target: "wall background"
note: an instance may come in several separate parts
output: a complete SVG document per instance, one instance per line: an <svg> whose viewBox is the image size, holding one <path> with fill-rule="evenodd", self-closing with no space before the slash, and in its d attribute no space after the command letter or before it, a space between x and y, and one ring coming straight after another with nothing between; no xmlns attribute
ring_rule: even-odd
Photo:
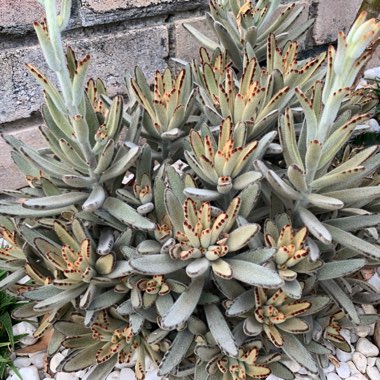
<svg viewBox="0 0 380 380"><path fill-rule="evenodd" d="M121 93L125 90L124 73L130 71L137 65L141 66L146 74L151 77L157 69L161 70L175 63L170 59L175 57L189 60L197 56L198 47L195 41L183 27L183 23L189 23L201 30L208 31L208 25L203 22L208 0L73 0L72 19L67 32L67 42L77 50L79 55L89 52L92 58L90 75L103 78L113 93ZM36 0L0 0L0 133L10 133L36 147L42 146L42 140L38 130L41 120L38 110L42 101L42 91L25 69L25 63L32 63L48 74L33 32L32 23L43 16L42 8ZM301 43L306 55L310 55L335 41L339 30L346 31L351 25L362 0L281 0L284 8L286 3L295 2L305 7L299 23L309 18L315 18L314 26ZM17 188L26 183L10 160L9 148L1 139L0 144L0 188ZM380 65L380 54L376 54L370 66Z"/></svg>

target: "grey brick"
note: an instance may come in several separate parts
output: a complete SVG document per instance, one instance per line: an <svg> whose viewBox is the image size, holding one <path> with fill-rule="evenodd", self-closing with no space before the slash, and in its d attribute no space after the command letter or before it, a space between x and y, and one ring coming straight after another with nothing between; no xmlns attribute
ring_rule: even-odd
<svg viewBox="0 0 380 380"><path fill-rule="evenodd" d="M332 42L337 40L337 35L339 31L347 32L352 24L363 0L319 0L317 7L317 16L313 32L313 36L314 42L318 45Z"/></svg>
<svg viewBox="0 0 380 380"><path fill-rule="evenodd" d="M42 5L36 0L0 0L0 32L10 34L25 34L33 29L33 22L41 19L44 15L44 11ZM58 7L60 8L61 0L57 0ZM70 23L71 25L74 21L73 19Z"/></svg>
<svg viewBox="0 0 380 380"><path fill-rule="evenodd" d="M123 93L125 89L124 76L127 70L132 72L135 66L139 65L147 75L151 78L156 70L161 70L166 67L166 59L168 55L168 32L166 26L153 27L134 30L123 33L85 38L78 40L68 40L69 44L74 46L80 56L88 52L92 58L90 72L90 76L103 78L112 93ZM42 55L38 46L17 49L11 49L0 53L0 96L2 100L0 104L0 123L6 122L29 117L34 111L38 110L42 101L42 91L33 78L28 74L24 65L29 62L41 68L44 73L48 71L43 63Z"/></svg>
<svg viewBox="0 0 380 380"><path fill-rule="evenodd" d="M198 57L200 45L194 37L184 28L184 24L188 24L194 27L199 31L206 35L212 39L217 40L212 28L210 24L206 21L206 17L198 17L176 21L174 25L175 41L175 54L176 58L180 58L189 62L193 59Z"/></svg>
<svg viewBox="0 0 380 380"><path fill-rule="evenodd" d="M151 17L158 15L167 14L179 11L184 11L207 8L208 0L81 0L82 7L79 12L83 26L87 26L121 21L131 19Z"/></svg>
<svg viewBox="0 0 380 380"><path fill-rule="evenodd" d="M11 147L0 138L0 181L2 189L17 189L27 185L27 183L23 175L18 170L17 166L13 162L10 155ZM33 147L38 148L46 146L43 138L38 129L38 125L10 132L15 137Z"/></svg>

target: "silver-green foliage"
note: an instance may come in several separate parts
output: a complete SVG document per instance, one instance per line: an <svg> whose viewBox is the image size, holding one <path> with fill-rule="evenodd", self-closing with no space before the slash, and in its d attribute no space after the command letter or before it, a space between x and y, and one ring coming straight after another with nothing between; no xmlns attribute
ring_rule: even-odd
<svg viewBox="0 0 380 380"><path fill-rule="evenodd" d="M12 158L30 185L18 191L4 191L0 207L1 235L8 245L0 250L0 267L10 273L0 284L28 301L15 311L15 318L39 317L38 337L53 329L48 352L52 356L62 345L70 350L59 370L74 371L93 366L92 379L104 379L117 363L135 361L136 378L144 379L146 355L160 365L159 374L172 378L219 379L240 380L265 378L271 373L288 380L295 377L282 362L288 356L322 379L332 344L345 351L351 350L340 329L376 322L377 315L361 315L357 304L380 304L380 296L360 277L360 269L380 266L378 235L380 200L378 147L350 149L350 140L359 124L370 118L376 102L369 92L354 89L357 75L368 60L367 49L380 33L380 24L361 15L347 36L340 32L337 49L330 47L327 53L304 61L297 60L297 43L291 40L303 33L308 24L292 32L288 32L301 11L290 6L277 18L272 18L280 1L211 0L210 13L218 43L188 28L207 48L200 49L200 62L195 61L173 76L169 70L156 74L152 88L140 69L127 79L128 104L120 97L110 98L101 80L87 80L90 56L78 61L71 47L64 50L60 34L69 22L70 0L63 1L59 17L54 1L40 0L46 11L46 20L34 25L47 63L57 77L58 87L35 67L28 68L44 89L46 102L42 108L45 124L41 129L47 147L36 150L9 136L3 137L12 147Z"/></svg>

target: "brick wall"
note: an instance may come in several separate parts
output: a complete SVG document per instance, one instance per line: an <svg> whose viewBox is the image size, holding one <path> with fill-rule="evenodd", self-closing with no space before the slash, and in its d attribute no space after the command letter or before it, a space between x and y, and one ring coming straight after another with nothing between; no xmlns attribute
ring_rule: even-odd
<svg viewBox="0 0 380 380"><path fill-rule="evenodd" d="M73 0L72 19L70 23L66 41L80 53L89 52L92 57L90 74L103 78L113 93L122 93L124 89L124 73L139 64L148 76L152 76L156 69L162 69L172 63L171 58L176 57L189 60L197 54L196 44L182 26L184 22L192 24L198 29L208 31L208 26L203 22L208 0ZM42 9L36 0L0 0L0 132L15 134L19 138L35 146L40 146L42 142L37 128L41 121L38 111L41 103L41 90L25 69L25 63L32 63L47 73L32 27L32 22L42 17ZM347 30L351 24L362 0L296 0L306 6L301 21L313 16L316 20L314 26L303 42L303 48L309 52L334 41L339 30ZM16 188L24 184L24 180L18 175L10 160L8 147L0 140L0 187ZM282 0L283 4L294 1Z"/></svg>

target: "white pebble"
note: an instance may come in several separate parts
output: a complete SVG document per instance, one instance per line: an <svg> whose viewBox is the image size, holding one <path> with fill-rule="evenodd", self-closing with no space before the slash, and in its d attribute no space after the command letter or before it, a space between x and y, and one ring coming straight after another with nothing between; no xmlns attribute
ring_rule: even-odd
<svg viewBox="0 0 380 380"><path fill-rule="evenodd" d="M323 369L324 373L329 373L335 371L335 367L330 361L328 366L329 367L327 367Z"/></svg>
<svg viewBox="0 0 380 380"><path fill-rule="evenodd" d="M65 357L64 355L58 352L51 358L50 365L50 370L53 372L57 372L57 368L62 361Z"/></svg>
<svg viewBox="0 0 380 380"><path fill-rule="evenodd" d="M353 355L353 361L356 367L361 373L365 373L365 372L367 365L367 360L366 356L359 352L355 352Z"/></svg>
<svg viewBox="0 0 380 380"><path fill-rule="evenodd" d="M367 357L367 363L368 367L372 367L375 366L377 358L373 357L369 357L368 359Z"/></svg>
<svg viewBox="0 0 380 380"><path fill-rule="evenodd" d="M366 70L364 73L364 78L366 79L370 79L374 80L379 77L380 77L380 67L374 67L376 68L371 68Z"/></svg>
<svg viewBox="0 0 380 380"><path fill-rule="evenodd" d="M129 368L123 368L120 373L120 380L136 380L136 378L135 374L133 370ZM146 375L145 380L147 377Z"/></svg>
<svg viewBox="0 0 380 380"><path fill-rule="evenodd" d="M74 373L58 372L56 375L55 379L58 380L79 380L78 376Z"/></svg>
<svg viewBox="0 0 380 380"><path fill-rule="evenodd" d="M376 366L380 371L380 358L377 358L376 361Z"/></svg>
<svg viewBox="0 0 380 380"><path fill-rule="evenodd" d="M380 291L380 277L378 273L375 273L368 281L369 284L375 287L377 291Z"/></svg>
<svg viewBox="0 0 380 380"><path fill-rule="evenodd" d="M32 324L28 322L20 322L20 323L13 325L12 332L13 330L13 335L19 335L28 334L28 335L20 339L20 343L27 345L32 345L37 342L38 338L33 337L34 332L36 331L36 327Z"/></svg>
<svg viewBox="0 0 380 380"><path fill-rule="evenodd" d="M363 338L367 337L370 333L371 329L371 327L367 325L363 325L365 326L360 326L356 327L355 331L356 333L359 337Z"/></svg>
<svg viewBox="0 0 380 380"><path fill-rule="evenodd" d="M332 372L327 375L327 380L340 380L340 377L335 373Z"/></svg>
<svg viewBox="0 0 380 380"><path fill-rule="evenodd" d="M367 377L361 374L356 374L352 376L351 375L348 379L347 377L347 380L368 380Z"/></svg>
<svg viewBox="0 0 380 380"><path fill-rule="evenodd" d="M352 361L348 361L347 363L350 368L351 374L359 374L360 372Z"/></svg>
<svg viewBox="0 0 380 380"><path fill-rule="evenodd" d="M44 368L45 360L47 356L48 355L44 352L40 352L40 353L31 354L30 356L30 360L32 364L36 366L38 369L42 369Z"/></svg>
<svg viewBox="0 0 380 380"><path fill-rule="evenodd" d="M372 380L379 380L380 378L380 371L375 367L367 367L367 373L368 377Z"/></svg>
<svg viewBox="0 0 380 380"><path fill-rule="evenodd" d="M340 332L341 335L348 341L350 341L351 335L351 331L348 329L342 329Z"/></svg>
<svg viewBox="0 0 380 380"><path fill-rule="evenodd" d="M13 359L13 363L15 367L20 368L27 367L31 365L31 362L29 358L27 357L17 357L14 361Z"/></svg>
<svg viewBox="0 0 380 380"><path fill-rule="evenodd" d="M151 371L146 373L146 375L145 380L162 380L162 377L160 376L158 376L158 368L157 370ZM123 380L125 379L121 379L119 380Z"/></svg>
<svg viewBox="0 0 380 380"><path fill-rule="evenodd" d="M342 363L339 363L339 367L337 367L336 371L339 376L344 379L345 379L351 375L351 372L349 367L347 363L343 362L340 362Z"/></svg>
<svg viewBox="0 0 380 380"><path fill-rule="evenodd" d="M371 357L372 356L377 357L379 354L379 349L372 343L367 339L365 338L360 338L357 343L356 347L357 351L361 352L363 354L367 357Z"/></svg>
<svg viewBox="0 0 380 380"><path fill-rule="evenodd" d="M359 338L355 331L353 329L351 332L351 337L350 339L351 343L355 343L357 342Z"/></svg>
<svg viewBox="0 0 380 380"><path fill-rule="evenodd" d="M112 372L107 376L106 380L119 380L120 378L120 371L114 371Z"/></svg>
<svg viewBox="0 0 380 380"><path fill-rule="evenodd" d="M377 314L377 312L374 306L370 304L365 304L361 305L361 306L365 314Z"/></svg>
<svg viewBox="0 0 380 380"><path fill-rule="evenodd" d="M272 374L270 375L265 379L268 380L282 380L276 376Z"/></svg>
<svg viewBox="0 0 380 380"><path fill-rule="evenodd" d="M336 350L336 355L339 361L342 362L346 362L350 360L351 360L353 354L351 353L353 352L345 352L339 349Z"/></svg>
<svg viewBox="0 0 380 380"><path fill-rule="evenodd" d="M158 368L157 364L152 361L149 357L146 357L145 360L145 370L148 372L156 370Z"/></svg>
<svg viewBox="0 0 380 380"><path fill-rule="evenodd" d="M23 379L32 380L38 380L40 379L39 375L38 370L35 366L27 366L29 367L20 368L19 371L20 374ZM18 376L17 375L13 375L10 380L20 380Z"/></svg>

